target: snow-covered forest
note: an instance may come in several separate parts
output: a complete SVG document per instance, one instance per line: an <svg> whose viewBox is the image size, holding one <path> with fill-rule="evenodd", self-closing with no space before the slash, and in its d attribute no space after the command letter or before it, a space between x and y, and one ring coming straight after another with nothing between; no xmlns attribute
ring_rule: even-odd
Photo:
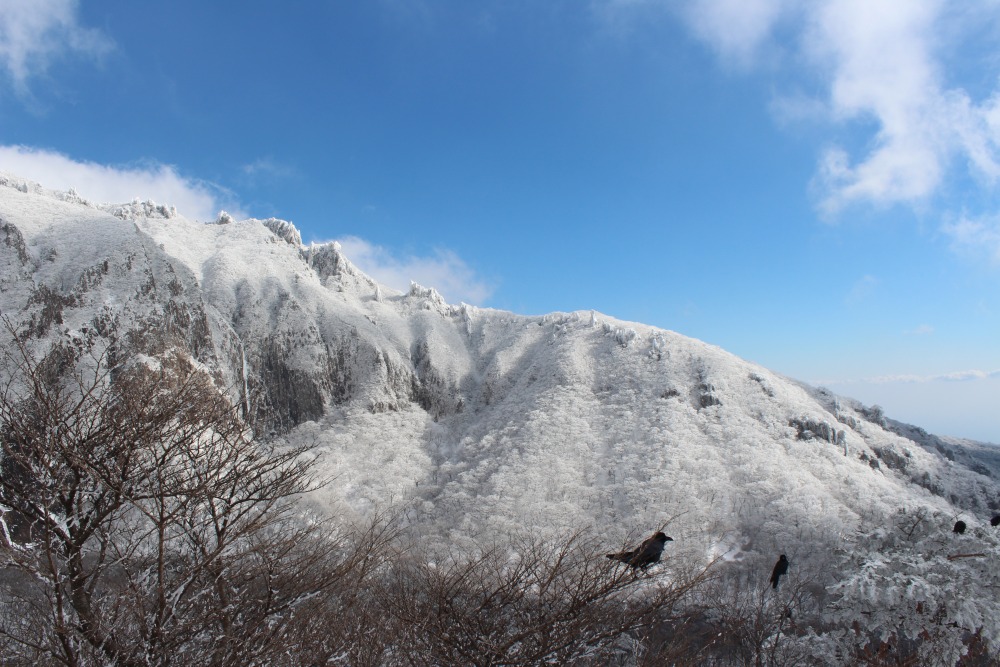
<svg viewBox="0 0 1000 667"><path fill-rule="evenodd" d="M0 664L406 664L994 665L1000 652L1000 524L1000 448L929 434L882 411L784 377L684 335L587 311L534 317L446 302L433 288L416 285L399 294L360 272L336 244L304 245L293 224L276 219L197 223L153 202L99 205L10 176L0 177L0 311L4 353L0 371L0 652ZM635 570L605 558L660 530L672 537L659 564ZM776 588L768 581L780 553L790 564Z"/></svg>

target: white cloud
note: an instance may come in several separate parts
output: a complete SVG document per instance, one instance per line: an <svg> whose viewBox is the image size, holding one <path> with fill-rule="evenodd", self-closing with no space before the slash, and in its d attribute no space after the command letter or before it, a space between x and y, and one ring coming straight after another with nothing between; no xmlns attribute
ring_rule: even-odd
<svg viewBox="0 0 1000 667"><path fill-rule="evenodd" d="M737 65L747 65L753 60L759 48L768 38L772 30L786 11L795 8L789 0L696 0L685 5L685 18L697 35L713 47L721 57Z"/></svg>
<svg viewBox="0 0 1000 667"><path fill-rule="evenodd" d="M20 146L0 146L0 169L36 182L49 189L64 190L74 189L82 197L96 203L121 203L130 201L137 197L176 207L180 214L190 219L206 221L214 220L222 207L237 217L246 217L231 193L216 185L184 177L171 166L159 164L121 168L74 160L60 153Z"/></svg>
<svg viewBox="0 0 1000 667"><path fill-rule="evenodd" d="M825 120L861 133L860 149L833 144L820 155L814 184L822 211L833 216L852 204L921 204L939 192L950 169L965 164L974 177L990 185L1000 178L1000 87L976 99L961 87L950 84L943 54L961 51L962 41L987 21L1000 22L998 3L968 6L937 0L902 2L863 0L819 0L807 4L785 0L694 0L680 7L665 0L595 0L605 22L635 17L642 11L679 12L693 33L728 63L750 68L759 63L759 53L770 46L773 54L784 54L784 61L766 60L777 72L811 76L804 89L813 89L818 82L822 94L810 102L797 88L771 105L777 116L816 118L818 109Z"/></svg>
<svg viewBox="0 0 1000 667"><path fill-rule="evenodd" d="M872 378L870 382L877 383L904 382L933 382L946 381L950 382L961 381L984 380L998 375L997 371L986 371L973 369L974 370L957 371L945 374L922 376L887 376Z"/></svg>
<svg viewBox="0 0 1000 667"><path fill-rule="evenodd" d="M936 56L937 34L945 18L941 2L876 3L865 0L832 0L816 5L803 35L806 52L828 82L828 107L833 118L842 121L875 121L877 128L868 153L854 160L841 147L832 148L822 157L819 178L825 191L820 208L832 214L857 201L880 204L913 203L935 194L952 159L963 154L976 173L992 182L1000 173L997 160L998 136L988 123L996 104L992 98L978 107L964 90L946 88L941 63Z"/></svg>
<svg viewBox="0 0 1000 667"><path fill-rule="evenodd" d="M400 291L407 291L412 280L426 287L433 287L451 303L464 302L475 305L482 304L492 293L492 288L479 278L467 264L451 251L439 250L431 257L420 257L414 256L398 257L389 250L356 237L338 239L346 256L363 271L381 283Z"/></svg>
<svg viewBox="0 0 1000 667"><path fill-rule="evenodd" d="M17 93L23 96L28 94L28 80L32 77L45 72L53 60L66 54L76 54L94 57L102 55L112 48L111 41L99 31L80 26L77 21L78 0L0 0L0 65L6 70Z"/></svg>

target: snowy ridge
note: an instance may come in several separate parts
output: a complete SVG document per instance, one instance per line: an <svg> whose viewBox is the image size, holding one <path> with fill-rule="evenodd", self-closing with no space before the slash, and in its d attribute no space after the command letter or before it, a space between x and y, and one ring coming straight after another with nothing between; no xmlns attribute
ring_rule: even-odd
<svg viewBox="0 0 1000 667"><path fill-rule="evenodd" d="M381 286L350 263L336 243L304 246L294 224L276 219L195 223L167 207L137 200L119 207L95 206L70 193L54 193L11 176L2 176L0 195L0 311L36 340L39 349L63 339L112 339L149 359L182 353L211 370L217 384L254 414L264 436L308 444L335 481L313 500L318 506L361 516L381 506L405 507L406 520L452 540L525 525L551 532L591 525L615 544L671 520L672 550L742 559L785 551L799 564L877 516L890 516L901 507L922 507L981 526L1000 505L1000 456L989 446L940 438L894 422L856 402L798 383L681 334L586 311L532 317L447 302L435 290L414 284L405 295Z"/></svg>

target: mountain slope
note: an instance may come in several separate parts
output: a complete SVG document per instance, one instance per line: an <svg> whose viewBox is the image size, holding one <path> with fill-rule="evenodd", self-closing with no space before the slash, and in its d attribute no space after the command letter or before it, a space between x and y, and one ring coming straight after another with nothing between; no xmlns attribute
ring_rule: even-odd
<svg viewBox="0 0 1000 667"><path fill-rule="evenodd" d="M0 312L44 348L60 341L114 340L119 355L183 353L210 370L219 387L243 405L263 436L310 446L334 481L313 500L323 508L362 516L381 506L405 507L405 519L428 532L459 539L520 526L543 532L593 525L615 544L668 522L679 549L737 558L835 543L843 536L902 507L923 506L980 525L1000 506L1000 461L992 448L940 438L889 420L857 403L790 380L708 344L668 331L588 312L554 313L539 318L445 302L434 290L415 285L404 295L377 284L353 266L336 245L303 246L295 227L279 219L197 224L150 202L97 207L70 193L53 193L9 175L0 181Z"/></svg>

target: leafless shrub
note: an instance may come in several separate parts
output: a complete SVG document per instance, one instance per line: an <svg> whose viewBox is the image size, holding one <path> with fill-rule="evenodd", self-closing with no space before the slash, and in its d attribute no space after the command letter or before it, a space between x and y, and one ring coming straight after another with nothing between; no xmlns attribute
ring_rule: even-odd
<svg viewBox="0 0 1000 667"><path fill-rule="evenodd" d="M607 560L595 542L577 534L556 545L536 538L502 540L471 553L457 553L436 561L413 554L398 559L380 592L380 601L400 646L385 664L414 665L472 665L611 664L626 658L634 662L643 649L648 631L654 624L667 622L682 599L706 577L706 568L692 573L671 572L665 566L646 573Z"/></svg>
<svg viewBox="0 0 1000 667"><path fill-rule="evenodd" d="M318 485L303 450L270 448L256 441L232 405L205 374L180 357L164 356L156 365L132 361L110 364L106 352L67 358L56 348L39 362L10 326L15 344L4 353L0 380L0 639L8 656L35 664L198 665L263 665L323 663L343 651L353 629L316 621L353 606L361 583L377 564L392 534L379 520L360 532L303 516L297 497Z"/></svg>
<svg viewBox="0 0 1000 667"><path fill-rule="evenodd" d="M766 569L748 569L741 564L728 568L720 568L713 579L699 590L696 603L699 619L693 625L693 642L703 656L699 664L708 665L751 667L781 667L799 665L820 664L810 658L809 649L794 639L816 624L818 612L811 578L802 574L791 581L783 581L777 590L757 575Z"/></svg>

